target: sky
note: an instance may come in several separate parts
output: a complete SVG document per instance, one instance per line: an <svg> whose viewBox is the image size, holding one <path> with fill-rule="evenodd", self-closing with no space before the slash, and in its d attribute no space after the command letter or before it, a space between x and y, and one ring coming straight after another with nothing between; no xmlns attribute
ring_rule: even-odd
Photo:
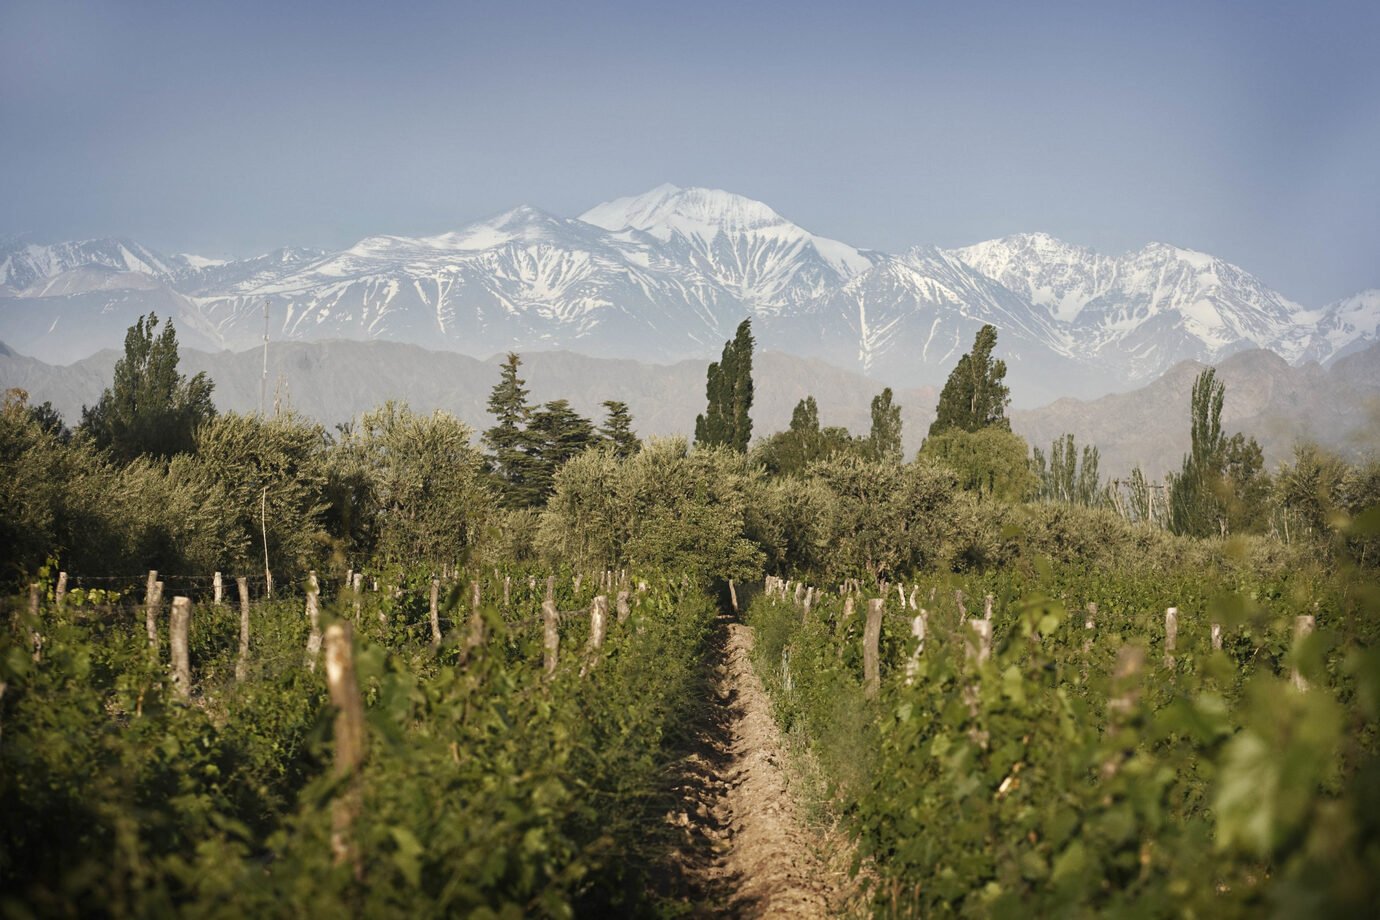
<svg viewBox="0 0 1380 920"><path fill-rule="evenodd" d="M918 244L956 246L1017 232L1041 231L1113 254L1160 240L1232 260L1290 298L1315 306L1380 284L1380 2L947 2L580 2L312 3L0 0L0 237L27 233L40 242L120 235L168 252L247 257L285 244L340 248L370 234L437 234L524 203L572 217L601 201L670 183L721 188L764 201L810 231L868 248L897 252Z"/></svg>

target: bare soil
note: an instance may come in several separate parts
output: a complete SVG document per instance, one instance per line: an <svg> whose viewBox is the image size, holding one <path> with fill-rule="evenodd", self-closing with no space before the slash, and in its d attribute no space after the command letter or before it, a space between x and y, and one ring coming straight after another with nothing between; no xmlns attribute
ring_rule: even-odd
<svg viewBox="0 0 1380 920"><path fill-rule="evenodd" d="M680 891L690 915L741 917L831 917L846 912L852 890L846 870L847 854L833 834L827 840L801 820L802 808L793 795L787 758L769 698L751 664L753 630L723 617L711 658L709 679L710 701L694 731L692 745L678 764L673 783L676 806L665 816L676 844L671 869L680 878L672 887Z"/></svg>

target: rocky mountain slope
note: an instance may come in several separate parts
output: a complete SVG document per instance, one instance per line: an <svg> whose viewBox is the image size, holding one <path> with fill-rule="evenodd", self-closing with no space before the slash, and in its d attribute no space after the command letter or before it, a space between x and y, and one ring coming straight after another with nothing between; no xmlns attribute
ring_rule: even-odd
<svg viewBox="0 0 1380 920"><path fill-rule="evenodd" d="M1380 318L1380 291L1369 291L1321 308L1303 307L1267 287L1243 269L1206 254L1162 244L1111 257L1040 234L1023 234L947 251L921 247L897 255L869 251L811 233L760 202L719 190L663 186L641 195L609 201L571 219L524 207L432 237L374 236L336 253L291 248L238 262L162 254L126 240L41 245L17 239L0 244L0 337L22 353L64 363L119 344L126 327L149 309L176 319L183 343L206 350L245 348L262 340L266 305L273 339L393 341L480 357L502 351L574 350L591 356L666 361L713 358L741 318L753 316L763 346L815 357L897 386L939 386L982 322L997 324L1017 401L1027 406L1061 395L1089 396L1146 383L1184 360L1218 361L1238 351L1268 348L1292 363L1327 362L1376 342Z"/></svg>

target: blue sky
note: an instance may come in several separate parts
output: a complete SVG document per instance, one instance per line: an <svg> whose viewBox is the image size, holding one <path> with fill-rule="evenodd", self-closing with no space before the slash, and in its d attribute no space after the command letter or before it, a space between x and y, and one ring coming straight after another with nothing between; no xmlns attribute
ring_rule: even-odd
<svg viewBox="0 0 1380 920"><path fill-rule="evenodd" d="M416 4L0 1L0 236L27 231L44 240L120 234L168 251L245 256L286 243L339 247L371 233L436 233L523 203L572 216L599 201L669 182L724 188L765 201L808 230L892 252L916 244L958 245L1022 230L1041 230L1112 253L1162 240L1226 257L1298 301L1317 305L1380 282L1380 3L719 3L420 3Z"/></svg>

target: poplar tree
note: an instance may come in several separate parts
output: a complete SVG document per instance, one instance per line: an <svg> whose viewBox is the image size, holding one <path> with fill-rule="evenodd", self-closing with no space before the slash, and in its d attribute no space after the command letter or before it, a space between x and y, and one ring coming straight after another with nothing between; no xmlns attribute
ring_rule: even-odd
<svg viewBox="0 0 1380 920"><path fill-rule="evenodd" d="M992 355L997 339L997 329L989 324L983 326L976 335L972 351L962 356L941 391L936 418L928 431L931 436L954 429L972 432L991 426L1010 430L1004 411L1009 402L1009 389L1003 382L1006 372L1005 361L992 359Z"/></svg>
<svg viewBox="0 0 1380 920"><path fill-rule="evenodd" d="M720 361L709 365L706 384L707 407L705 413L696 418L695 443L704 446L721 445L728 446L741 453L746 451L751 435L750 411L753 399L752 362L753 340L749 319L745 319L737 328L734 339L726 343Z"/></svg>
<svg viewBox="0 0 1380 920"><path fill-rule="evenodd" d="M893 403L893 392L888 386L871 401L871 426L868 445L872 457L883 462L894 463L901 463L903 459L901 407Z"/></svg>
<svg viewBox="0 0 1380 920"><path fill-rule="evenodd" d="M95 407L83 407L81 428L91 435L97 447L108 449L116 458L127 462L141 456L164 458L195 451L195 429L216 415L212 400L213 382L202 372L189 379L178 373L178 345L174 327L170 319L159 334L156 313L141 316L127 331L123 356L115 365L112 386L105 389Z"/></svg>

